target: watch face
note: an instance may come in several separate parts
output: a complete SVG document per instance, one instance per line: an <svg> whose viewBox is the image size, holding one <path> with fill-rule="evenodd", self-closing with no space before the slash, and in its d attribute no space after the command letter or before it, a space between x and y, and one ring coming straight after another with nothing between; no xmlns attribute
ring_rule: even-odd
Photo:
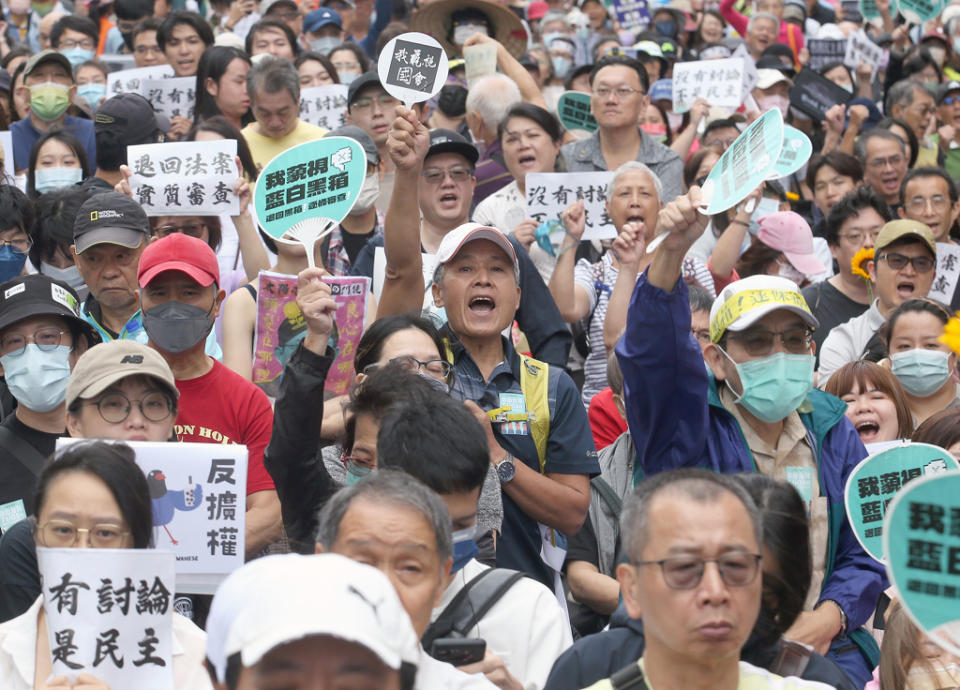
<svg viewBox="0 0 960 690"><path fill-rule="evenodd" d="M505 483L510 481L514 478L515 472L515 467L512 459L507 459L500 463L496 468L498 476L500 482Z"/></svg>

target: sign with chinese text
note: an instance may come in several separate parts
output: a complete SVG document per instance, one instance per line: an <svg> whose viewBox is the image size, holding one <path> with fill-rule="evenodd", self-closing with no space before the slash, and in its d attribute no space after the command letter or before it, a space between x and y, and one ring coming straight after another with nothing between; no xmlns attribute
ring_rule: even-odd
<svg viewBox="0 0 960 690"><path fill-rule="evenodd" d="M176 560L177 588L180 593L212 594L223 579L245 562L245 519L248 452L246 446L220 442L213 431L215 443L177 443L127 442L136 454L135 461L144 473L150 490L153 515L154 548L175 552ZM61 438L57 440L57 450L79 439Z"/></svg>
<svg viewBox="0 0 960 690"><path fill-rule="evenodd" d="M745 59L738 56L724 59L704 60L692 62L678 62L673 68L673 100L674 112L681 113L687 112L697 98L706 99L711 105L734 111L742 104L743 98L744 69Z"/></svg>
<svg viewBox="0 0 960 690"><path fill-rule="evenodd" d="M328 130L336 129L346 124L347 96L348 85L344 84L328 84L326 85L302 89L300 99L300 119Z"/></svg>
<svg viewBox="0 0 960 690"><path fill-rule="evenodd" d="M556 110L560 121L567 130L580 130L591 132L596 131L598 125L591 112L590 95L585 93L574 91L566 91L559 97Z"/></svg>
<svg viewBox="0 0 960 690"><path fill-rule="evenodd" d="M307 334L307 323L296 302L298 283L297 277L262 270L259 274L253 377L253 382L259 386L271 397L277 397L285 364ZM370 279L365 277L338 277L326 276L322 279L331 287L332 298L338 304L329 345L337 354L327 374L325 390L337 395L346 394L354 376L353 363L356 347L363 333Z"/></svg>
<svg viewBox="0 0 960 690"><path fill-rule="evenodd" d="M870 39L862 29L848 37L845 55L843 63L854 71L862 62L870 65L875 72L882 62L884 57L884 50Z"/></svg>
<svg viewBox="0 0 960 690"><path fill-rule="evenodd" d="M164 80L175 76L174 70L170 65L164 64L112 72L107 75L107 98L124 93L133 93L146 96L142 89L142 81L147 80Z"/></svg>
<svg viewBox="0 0 960 690"><path fill-rule="evenodd" d="M24 502L21 498L16 500L0 505L0 534L5 532L16 523L27 518Z"/></svg>
<svg viewBox="0 0 960 690"><path fill-rule="evenodd" d="M947 4L947 0L899 0L898 5L899 11L910 24L920 24L935 18L939 16ZM892 16L895 16L896 8L891 8Z"/></svg>
<svg viewBox="0 0 960 690"><path fill-rule="evenodd" d="M564 173L528 173L526 181L527 217L535 220L539 223L552 219L558 219L563 211L572 203L580 199L584 200L586 228L581 241L616 238L617 232L606 211L607 187L614 174L609 171L596 172Z"/></svg>
<svg viewBox="0 0 960 690"><path fill-rule="evenodd" d="M182 117L193 120L196 100L195 88L196 82L196 77L177 77L162 79L143 79L141 83L141 93L150 103L156 112L163 114L169 118Z"/></svg>
<svg viewBox="0 0 960 690"><path fill-rule="evenodd" d="M902 604L914 622L940 645L955 654L960 654L960 472L951 471L940 475L918 478L896 495L888 507L885 521L883 542L889 580L896 588Z"/></svg>
<svg viewBox="0 0 960 690"><path fill-rule="evenodd" d="M627 31L635 32L644 28L650 23L651 17L647 0L613 0L612 3L620 28Z"/></svg>
<svg viewBox="0 0 960 690"><path fill-rule="evenodd" d="M149 216L185 215L196 216L228 214L236 216L239 212L239 198L232 191L238 176L236 160L237 141L233 140L148 144L127 147L127 159L133 172L129 181L134 198Z"/></svg>
<svg viewBox="0 0 960 690"><path fill-rule="evenodd" d="M849 475L845 489L845 500L846 510L852 530L867 553L876 560L883 561L883 526L888 504L897 492L909 482L919 477L960 469L960 465L949 453L936 446L920 443L911 443L906 445L896 446L869 456L859 463Z"/></svg>
<svg viewBox="0 0 960 690"><path fill-rule="evenodd" d="M845 39L807 39L806 46L810 54L810 58L807 66L811 69L819 71L825 65L836 62L843 62L847 52L848 41Z"/></svg>
<svg viewBox="0 0 960 690"><path fill-rule="evenodd" d="M960 246L942 242L937 242L937 261L935 277L927 296L948 305L952 303L953 297L960 275Z"/></svg>
<svg viewBox="0 0 960 690"><path fill-rule="evenodd" d="M812 153L812 144L808 136L801 131L789 125L784 125L784 142L775 165L775 171L771 173L770 180L789 176L801 169L808 161Z"/></svg>
<svg viewBox="0 0 960 690"><path fill-rule="evenodd" d="M790 91L790 104L808 116L819 122L823 122L827 110L837 104L846 104L852 99L853 95L815 71L805 67L797 77L794 84Z"/></svg>
<svg viewBox="0 0 960 690"><path fill-rule="evenodd" d="M468 86L472 86L476 80L497 73L497 45L493 43L480 43L464 47L462 51L465 69L465 76Z"/></svg>
<svg viewBox="0 0 960 690"><path fill-rule="evenodd" d="M386 91L409 107L414 103L426 101L438 93L446 81L448 72L448 60L441 45L433 38L423 33L407 32L388 42L380 54L378 62L378 73L381 83Z"/></svg>
<svg viewBox="0 0 960 690"><path fill-rule="evenodd" d="M173 594L175 590L174 555L167 551L128 549L36 548L51 657L53 676L65 675L73 679L81 673L92 675L112 688L136 688L140 690L173 690L172 646Z"/></svg>

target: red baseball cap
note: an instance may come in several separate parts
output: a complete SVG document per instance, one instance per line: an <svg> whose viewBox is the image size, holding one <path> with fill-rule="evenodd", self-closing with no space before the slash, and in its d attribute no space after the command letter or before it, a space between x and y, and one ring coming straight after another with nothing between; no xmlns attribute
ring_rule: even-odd
<svg viewBox="0 0 960 690"><path fill-rule="evenodd" d="M178 271L186 274L203 287L215 283L219 286L220 278L218 262L214 252L205 241L180 233L173 233L161 239L151 242L142 253L138 268L138 283L141 288L145 287L160 273L168 271Z"/></svg>

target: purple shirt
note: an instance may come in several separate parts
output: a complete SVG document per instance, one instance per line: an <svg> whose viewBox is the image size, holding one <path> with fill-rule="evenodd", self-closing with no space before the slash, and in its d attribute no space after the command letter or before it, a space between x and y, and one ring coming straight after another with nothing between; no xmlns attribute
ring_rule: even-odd
<svg viewBox="0 0 960 690"><path fill-rule="evenodd" d="M474 204L478 204L492 194L513 181L513 177L504 166L502 152L499 140L496 140L488 146L484 154L478 160L475 173L477 182L474 194Z"/></svg>

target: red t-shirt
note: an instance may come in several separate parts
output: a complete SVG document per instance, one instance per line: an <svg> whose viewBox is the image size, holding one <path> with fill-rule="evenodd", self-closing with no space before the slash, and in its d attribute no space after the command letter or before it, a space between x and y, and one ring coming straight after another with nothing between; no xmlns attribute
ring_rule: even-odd
<svg viewBox="0 0 960 690"><path fill-rule="evenodd" d="M611 388L607 387L592 397L588 410L588 417L597 452L614 442L623 432L627 431L627 424L620 414L613 399L613 393Z"/></svg>
<svg viewBox="0 0 960 690"><path fill-rule="evenodd" d="M247 445L248 450L247 495L275 488L273 481L263 464L263 455L270 438L273 421L273 412L267 396L260 389L219 362L214 361L213 368L206 374L194 379L175 381L180 394L178 416L175 429L181 441L188 442L235 444Z"/></svg>

